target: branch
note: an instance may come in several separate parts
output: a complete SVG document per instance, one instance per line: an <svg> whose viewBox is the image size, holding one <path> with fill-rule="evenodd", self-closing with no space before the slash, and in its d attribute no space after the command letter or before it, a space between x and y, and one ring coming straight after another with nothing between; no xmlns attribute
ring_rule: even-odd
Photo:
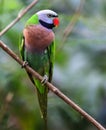
<svg viewBox="0 0 106 130"><path fill-rule="evenodd" d="M70 21L70 22L66 27L64 31L63 36L62 38L60 47L56 50L58 51L61 51L62 47L64 46L65 42L66 41L68 36L69 36L73 29L77 21L80 16L80 14L82 10L84 3L85 0L80 0L80 3L78 7L75 12L74 16L73 17Z"/></svg>
<svg viewBox="0 0 106 130"><path fill-rule="evenodd" d="M68 36L72 31L73 28L79 17L83 7L84 1L85 0L80 0L80 2L79 6L76 10L76 12L73 18L67 26L64 32L63 42L65 42L65 41Z"/></svg>
<svg viewBox="0 0 106 130"><path fill-rule="evenodd" d="M8 110L10 104L12 100L14 95L12 94L14 93L8 92L8 93L5 98L1 108L0 109L0 125L1 123L3 119L3 118Z"/></svg>
<svg viewBox="0 0 106 130"><path fill-rule="evenodd" d="M47 82L46 85L50 90L63 100L70 106L78 112L90 122L96 127L100 130L106 130L101 124L100 124L92 117L82 109L70 99L66 96L58 89L53 85L51 83ZM1 41L0 42L0 46L7 54L8 52L8 56L9 55L22 66L24 62L25 61L23 61L10 49ZM30 67L28 65L24 68L29 72L37 79L41 81L42 81L43 77L40 75Z"/></svg>
<svg viewBox="0 0 106 130"><path fill-rule="evenodd" d="M15 19L6 27L0 32L0 36L1 36L5 33L15 24L29 11L37 2L39 0L34 0L32 3L19 13L17 17L15 18L17 19Z"/></svg>

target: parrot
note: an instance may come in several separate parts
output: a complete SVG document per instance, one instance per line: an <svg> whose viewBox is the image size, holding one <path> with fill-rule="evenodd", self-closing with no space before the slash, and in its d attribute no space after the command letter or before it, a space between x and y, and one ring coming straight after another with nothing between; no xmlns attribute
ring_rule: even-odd
<svg viewBox="0 0 106 130"><path fill-rule="evenodd" d="M43 9L45 10L41 10L31 16L27 21L23 30L22 38L20 46L20 53L23 61L31 67L42 76L43 76L43 80L41 81L40 81L31 75L31 73L27 72L30 79L36 88L39 104L42 118L44 119L44 122L47 126L47 104L48 98L47 96L49 91L45 84L46 80L47 81L51 82L53 74L53 70L55 57L55 35L53 31L53 28L58 26L59 24L59 20L58 15L57 13L53 11L48 9Z"/></svg>

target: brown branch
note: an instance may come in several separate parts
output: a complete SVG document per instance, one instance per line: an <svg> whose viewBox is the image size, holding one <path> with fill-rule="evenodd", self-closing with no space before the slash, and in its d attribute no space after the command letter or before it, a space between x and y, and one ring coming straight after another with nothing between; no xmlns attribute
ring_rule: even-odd
<svg viewBox="0 0 106 130"><path fill-rule="evenodd" d="M65 41L68 36L72 31L73 28L79 17L83 6L84 0L80 0L80 4L78 8L77 7L76 12L73 18L67 26L64 32L63 42L65 42Z"/></svg>
<svg viewBox="0 0 106 130"><path fill-rule="evenodd" d="M49 89L59 97L63 100L70 106L78 112L90 122L96 127L100 130L106 130L101 124L100 124L92 117L82 109L70 99L66 96L58 89L53 85L51 83L47 82L46 84ZM24 62L10 49L1 41L0 42L0 47L7 53L16 61L22 66ZM41 76L35 71L30 67L28 65L24 68L29 72L37 79L41 81L43 78L42 76Z"/></svg>
<svg viewBox="0 0 106 130"><path fill-rule="evenodd" d="M61 50L64 45L66 40L67 40L67 38L72 31L77 21L80 16L80 14L82 10L84 3L85 0L80 0L80 3L78 7L75 12L74 16L73 17L70 21L70 22L66 27L63 33L63 38L62 36L61 44L57 50L57 51Z"/></svg>
<svg viewBox="0 0 106 130"><path fill-rule="evenodd" d="M37 2L39 0L35 0L23 10L20 12L16 18L17 19L15 19L7 26L0 32L0 36L1 36L5 33L15 24L29 11Z"/></svg>
<svg viewBox="0 0 106 130"><path fill-rule="evenodd" d="M10 104L13 98L14 94L10 92L6 95L6 97L3 104L2 103L2 107L0 109L0 123L1 123L3 118L8 110Z"/></svg>

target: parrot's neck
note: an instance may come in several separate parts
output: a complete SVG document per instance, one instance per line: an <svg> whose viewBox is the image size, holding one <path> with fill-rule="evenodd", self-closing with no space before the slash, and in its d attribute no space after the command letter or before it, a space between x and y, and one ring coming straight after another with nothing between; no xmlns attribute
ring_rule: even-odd
<svg viewBox="0 0 106 130"><path fill-rule="evenodd" d="M54 24L47 23L41 20L39 20L40 24L45 27L49 29L52 29L54 26Z"/></svg>

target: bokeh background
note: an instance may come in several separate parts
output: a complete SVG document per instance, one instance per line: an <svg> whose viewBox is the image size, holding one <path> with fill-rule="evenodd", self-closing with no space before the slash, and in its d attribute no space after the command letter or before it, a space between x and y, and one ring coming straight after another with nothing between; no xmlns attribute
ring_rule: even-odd
<svg viewBox="0 0 106 130"><path fill-rule="evenodd" d="M82 108L91 115L97 120L106 128L106 0L87 0L83 1L77 0L40 0L37 5L32 8L21 20L0 38L4 42L19 56L18 44L19 46L19 37L21 36L26 20L33 14L39 10L48 8L54 10L59 14L60 22L60 26L54 30L56 35L56 52L55 65L53 79L53 84L57 86L60 90L70 98ZM39 107L36 94L34 88L25 71L9 56L0 48L0 130L43 130L42 124L42 120L40 117ZM97 130L94 126L84 118L77 112L71 108L54 94L50 91L48 98L48 124L49 130L79 130ZM33 1L29 0L0 0L0 31L4 28L16 18L18 13ZM73 24L71 23L73 20Z"/></svg>

